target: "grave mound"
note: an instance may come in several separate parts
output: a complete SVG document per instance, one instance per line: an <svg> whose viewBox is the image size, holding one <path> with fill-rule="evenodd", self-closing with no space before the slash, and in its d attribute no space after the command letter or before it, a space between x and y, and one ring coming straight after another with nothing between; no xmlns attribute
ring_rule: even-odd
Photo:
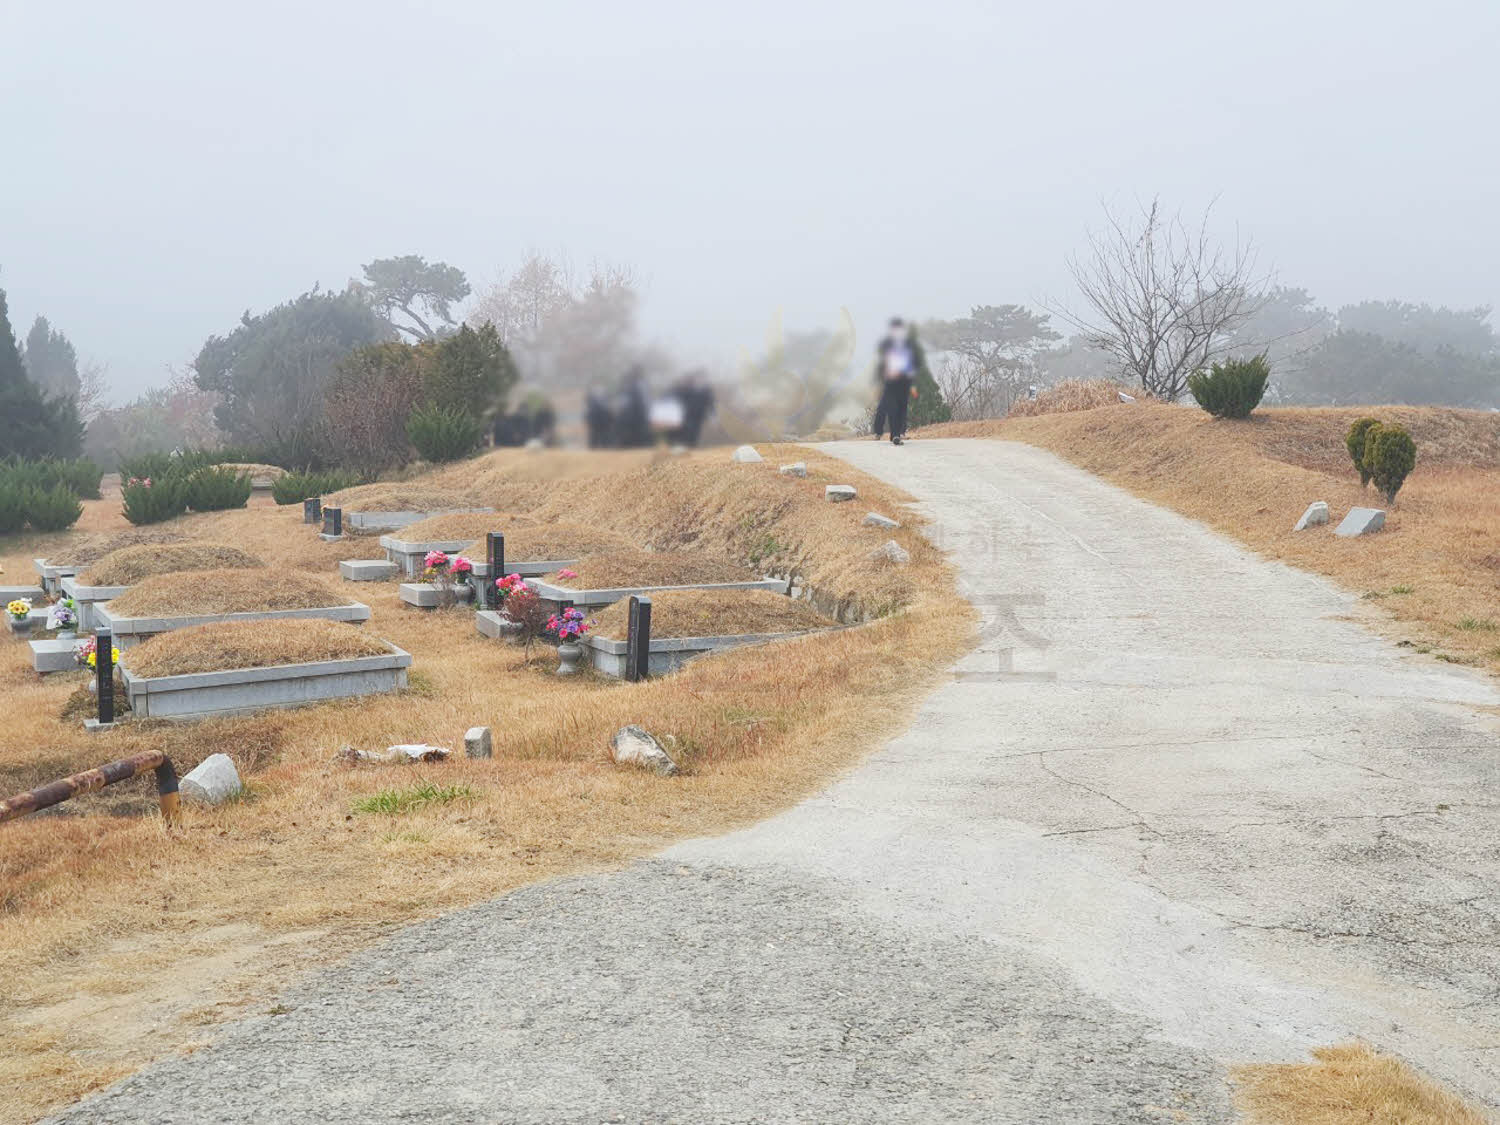
<svg viewBox="0 0 1500 1125"><path fill-rule="evenodd" d="M158 575L144 580L108 604L111 614L118 618L171 616L175 617L318 608L345 604L346 599L319 581L296 573L227 569L191 573Z"/></svg>
<svg viewBox="0 0 1500 1125"><path fill-rule="evenodd" d="M324 507L338 507L347 512L407 511L416 512L479 507L472 494L458 490L435 488L420 484L378 483L348 488L326 497L323 502Z"/></svg>
<svg viewBox="0 0 1500 1125"><path fill-rule="evenodd" d="M258 568L265 565L259 557L232 546L210 543L187 542L172 544L147 544L131 546L116 550L102 556L79 575L80 584L87 586L128 586L150 577L171 573L239 568Z"/></svg>
<svg viewBox="0 0 1500 1125"><path fill-rule="evenodd" d="M57 562L78 567L86 567L122 549L149 544L161 545L186 542L189 537L183 533L148 527L144 528L131 528L103 533L87 534L54 552L53 557Z"/></svg>
<svg viewBox="0 0 1500 1125"><path fill-rule="evenodd" d="M451 512L428 517L401 528L398 537L407 542L425 542L467 540L482 540L489 531L503 531L509 536L512 528L531 525L536 522L530 518L496 511L492 513L474 512Z"/></svg>
<svg viewBox="0 0 1500 1125"><path fill-rule="evenodd" d="M835 624L806 603L767 590L680 590L652 595L651 635L656 638L759 635L809 631ZM595 619L593 635L611 639L626 640L628 633L629 602L620 601L600 612Z"/></svg>
<svg viewBox="0 0 1500 1125"><path fill-rule="evenodd" d="M571 589L641 588L753 581L762 576L731 561L696 552L672 551L616 550L582 557L571 569L577 573L577 578L559 579L555 573L547 577L547 581ZM507 555L512 554L507 537Z"/></svg>
<svg viewBox="0 0 1500 1125"><path fill-rule="evenodd" d="M629 549L629 539L620 533L581 523L557 522L543 525L521 526L512 530L505 527L505 551L508 559L521 561L574 559ZM472 558L482 558L487 542L480 537L464 552ZM402 534L409 537L411 529Z"/></svg>
<svg viewBox="0 0 1500 1125"><path fill-rule="evenodd" d="M250 621L195 626L159 634L131 649L122 658L132 676L158 677L384 655L391 651L389 644L350 625L318 619L298 619L271 623Z"/></svg>

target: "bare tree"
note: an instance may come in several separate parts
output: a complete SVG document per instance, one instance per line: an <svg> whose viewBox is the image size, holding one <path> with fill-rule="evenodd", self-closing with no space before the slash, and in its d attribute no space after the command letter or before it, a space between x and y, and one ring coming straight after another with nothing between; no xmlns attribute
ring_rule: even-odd
<svg viewBox="0 0 1500 1125"><path fill-rule="evenodd" d="M1227 352L1235 329L1252 317L1264 299L1269 280L1257 272L1253 247L1247 243L1225 248L1207 230L1211 206L1194 231L1178 215L1165 216L1157 199L1141 211L1139 224L1127 224L1105 207L1106 230L1090 233L1090 247L1085 257L1070 257L1068 267L1090 310L1080 315L1061 308L1051 310L1075 327L1090 345L1112 355L1124 375L1158 398L1173 402L1185 391L1187 377Z"/></svg>
<svg viewBox="0 0 1500 1125"><path fill-rule="evenodd" d="M931 350L939 355L935 376L956 420L999 417L1007 413L1016 398L1041 379L1039 360L1060 336L1048 325L1049 317L1016 304L972 307L969 316L947 321L927 321L921 331Z"/></svg>

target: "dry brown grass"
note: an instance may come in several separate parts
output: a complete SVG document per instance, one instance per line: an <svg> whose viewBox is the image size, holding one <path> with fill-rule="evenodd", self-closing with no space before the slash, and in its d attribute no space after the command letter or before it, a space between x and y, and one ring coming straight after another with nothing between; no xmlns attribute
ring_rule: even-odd
<svg viewBox="0 0 1500 1125"><path fill-rule="evenodd" d="M83 584L99 586L117 586L130 585L152 576L182 572L238 568L257 568L265 565L260 558L238 548L221 544L199 543L177 543L161 545L137 545L109 552L78 575Z"/></svg>
<svg viewBox="0 0 1500 1125"><path fill-rule="evenodd" d="M335 493L323 499L325 506L340 507L346 512L402 511L429 511L438 512L448 509L461 509L488 506L476 501L469 491L463 489L434 487L420 481L406 483L377 483L358 486Z"/></svg>
<svg viewBox="0 0 1500 1125"><path fill-rule="evenodd" d="M654 551L628 549L581 557L571 569L577 577L560 579L554 574L548 576L548 580L572 589L602 589L628 587L644 587L753 581L764 576L731 560L691 551Z"/></svg>
<svg viewBox="0 0 1500 1125"><path fill-rule="evenodd" d="M1010 415L1015 417L1074 412L1108 406L1131 405L1120 400L1122 393L1141 401L1153 400L1142 388L1107 380L1064 380L1039 392L1035 399L1022 399L1012 405Z"/></svg>
<svg viewBox="0 0 1500 1125"><path fill-rule="evenodd" d="M1489 1125L1490 1118L1397 1059L1377 1052L1362 1043L1314 1049L1314 1063L1240 1065L1231 1072L1236 1088L1236 1104L1251 1125Z"/></svg>
<svg viewBox="0 0 1500 1125"><path fill-rule="evenodd" d="M101 737L56 717L84 674L35 677L24 643L0 642L0 671L9 719L0 729L0 791L8 794L139 750L162 749L185 771L216 750L231 754L250 787L250 800L217 809L188 809L179 829L161 825L148 778L112 787L0 830L0 1119L32 1118L152 1059L208 1037L210 1025L253 1011L308 966L350 955L396 926L554 875L613 866L687 836L724 831L813 792L903 724L914 705L970 639L952 629L952 576L916 530L901 493L812 452L762 447L771 465L731 466L723 449L670 459L646 455L498 452L432 478L439 487L485 481L484 503L537 520L592 523L661 549L695 547L737 560L771 548L843 607L877 612L906 604L908 613L800 639L777 661L733 652L696 661L678 675L639 684L554 675L555 657L485 640L462 612L404 613L393 583L352 587L376 614L369 629L414 655L410 692L239 718L127 724ZM475 800L391 818L351 814L353 801L400 782L399 767L349 769L331 762L338 749L423 741L452 746L476 723L494 728L494 759L422 767L427 779L473 787ZM265 558L278 575L330 577L339 559L369 556L368 542L322 543L295 508L264 507L183 517L172 526L195 537L234 543ZM672 782L608 764L607 737L630 721L678 738L686 773ZM865 507L826 504L823 484L852 478L867 501L907 523L896 535L914 562L893 574L872 566L865 556L893 533L860 526ZM85 506L84 532L121 528L117 495ZM39 537L0 541L0 565L29 570ZM808 462L807 481L777 475L776 459ZM46 540L63 550L78 534Z"/></svg>
<svg viewBox="0 0 1500 1125"><path fill-rule="evenodd" d="M629 538L618 532L567 521L557 521L536 525L519 527L505 532L505 548L507 560L514 562L578 559L582 556L630 548ZM467 549L478 556L487 544L477 540Z"/></svg>
<svg viewBox="0 0 1500 1125"><path fill-rule="evenodd" d="M730 590L726 591L684 590L665 592L652 597L651 634L655 637L684 637L786 633L814 630L834 624L805 602L766 590ZM628 635L628 601L620 601L597 614L593 631L601 637L623 639Z"/></svg>
<svg viewBox="0 0 1500 1125"><path fill-rule="evenodd" d="M48 560L56 564L85 567L119 550L139 545L180 543L188 538L182 531L155 527L129 527L105 533L74 534L66 544L66 558L57 556ZM98 509L104 508L104 501L86 506L86 515L98 516Z"/></svg>
<svg viewBox="0 0 1500 1125"><path fill-rule="evenodd" d="M168 574L145 579L109 603L111 614L123 617L163 616L186 616L316 608L348 604L352 599L343 591L335 592L329 582L304 575L281 573L270 570L231 570L198 571L188 576Z"/></svg>
<svg viewBox="0 0 1500 1125"><path fill-rule="evenodd" d="M409 542L451 541L460 540L471 541L482 540L490 531L503 531L508 534L511 527L531 523L527 517L497 511L493 513L448 513L429 517L400 529L395 533L399 539Z"/></svg>
<svg viewBox="0 0 1500 1125"><path fill-rule="evenodd" d="M296 619L274 623L240 622L190 627L160 634L123 653L122 662L133 675L152 677L352 658L387 654L391 647L385 642L352 625L319 619Z"/></svg>
<svg viewBox="0 0 1500 1125"><path fill-rule="evenodd" d="M1201 520L1264 555L1325 575L1365 597L1372 622L1439 659L1500 671L1500 415L1438 408L1390 407L1263 409L1244 422L1214 420L1199 409L1154 404L965 425L968 435L1007 438L1043 447L1139 495ZM1375 535L1344 540L1327 527L1296 533L1291 528L1310 501L1328 501L1335 525L1352 506L1385 506L1374 489L1361 489L1342 442L1352 420L1367 415L1404 424L1418 443L1418 464L1387 515L1386 529ZM923 434L951 433L951 427L932 427Z"/></svg>

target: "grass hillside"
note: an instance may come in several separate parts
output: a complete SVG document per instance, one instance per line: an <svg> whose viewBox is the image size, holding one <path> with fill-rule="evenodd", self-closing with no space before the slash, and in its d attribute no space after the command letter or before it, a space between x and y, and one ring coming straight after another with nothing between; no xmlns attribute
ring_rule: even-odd
<svg viewBox="0 0 1500 1125"><path fill-rule="evenodd" d="M1500 672L1500 414L1424 407L1264 408L1245 421L1216 420L1196 408L1137 402L977 423L950 424L920 431L922 436L989 436L1025 442L1046 449L1141 496L1205 522L1260 553L1326 575L1389 612L1401 638L1439 658ZM1346 540L1323 528L1294 533L1293 525L1311 501L1327 500L1335 524L1353 506L1387 507L1373 487L1363 490L1342 442L1350 423L1363 415L1406 425L1418 445L1418 463L1388 514L1384 532Z"/></svg>

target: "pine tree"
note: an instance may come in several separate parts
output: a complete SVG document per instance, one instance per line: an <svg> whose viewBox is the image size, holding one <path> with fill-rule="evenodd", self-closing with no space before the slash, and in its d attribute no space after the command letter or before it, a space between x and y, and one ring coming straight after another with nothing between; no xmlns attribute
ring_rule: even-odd
<svg viewBox="0 0 1500 1125"><path fill-rule="evenodd" d="M913 428L951 420L951 408L944 400L939 387L928 366L925 351L916 337L916 333L913 329L909 335L915 366L914 388L918 394L910 409L909 424Z"/></svg>
<svg viewBox="0 0 1500 1125"><path fill-rule="evenodd" d="M27 375L8 316L6 294L0 289L0 457L17 456L28 460L46 457L74 458L81 452L84 427L79 417L75 400L70 396L47 397Z"/></svg>

